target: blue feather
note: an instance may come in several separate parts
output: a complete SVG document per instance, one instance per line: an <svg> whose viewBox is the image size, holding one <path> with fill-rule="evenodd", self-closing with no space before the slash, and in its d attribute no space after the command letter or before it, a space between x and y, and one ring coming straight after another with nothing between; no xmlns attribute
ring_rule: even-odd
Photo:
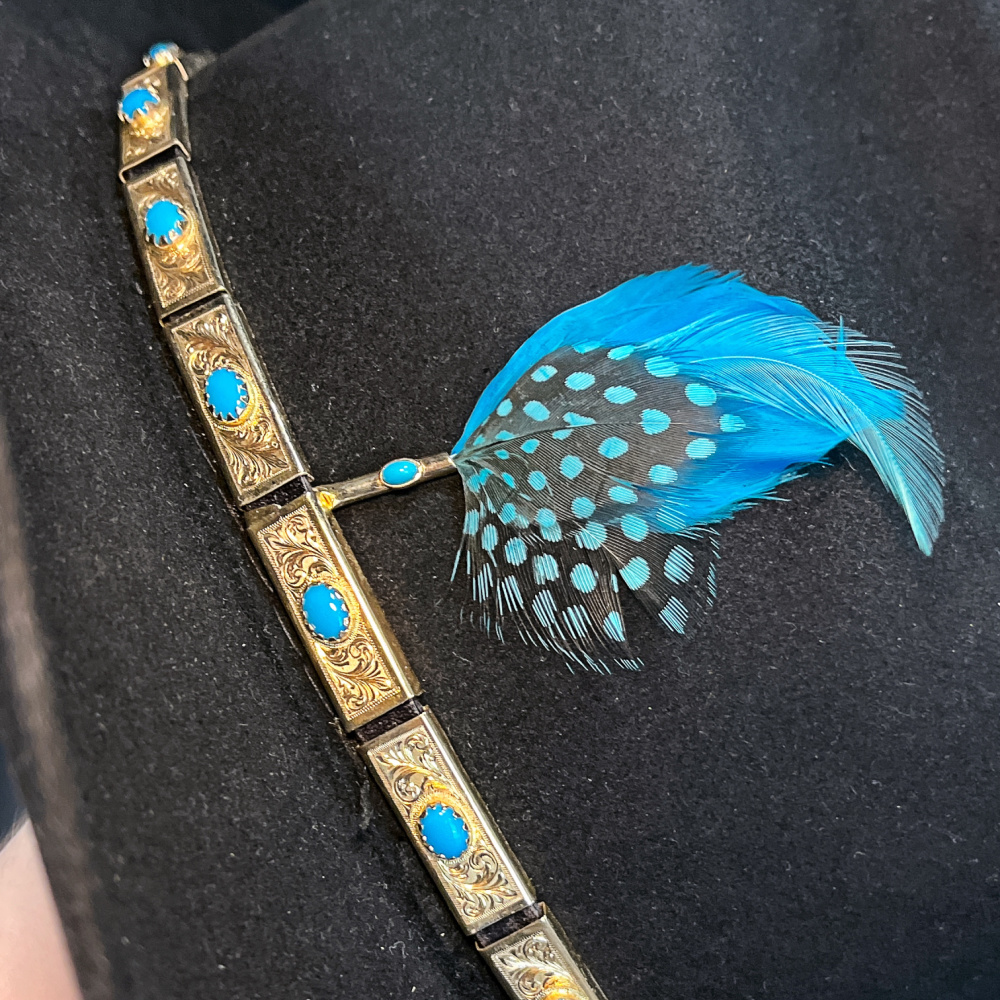
<svg viewBox="0 0 1000 1000"><path fill-rule="evenodd" d="M638 663L628 647L618 594L620 580L672 631L682 633L715 601L716 524L774 491L846 440L865 451L888 489L903 506L920 549L929 555L943 518L943 462L918 391L904 373L892 345L868 341L855 331L825 324L799 303L755 290L735 276L689 265L637 278L552 319L521 346L483 393L451 455L464 481L467 515L456 568L464 564L484 625L503 639L505 624L527 641L548 648L585 667L606 669L609 661L632 667Z"/></svg>

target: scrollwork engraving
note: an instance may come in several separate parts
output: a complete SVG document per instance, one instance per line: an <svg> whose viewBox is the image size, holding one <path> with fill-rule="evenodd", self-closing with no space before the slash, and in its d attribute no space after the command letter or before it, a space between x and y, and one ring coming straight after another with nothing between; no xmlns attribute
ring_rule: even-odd
<svg viewBox="0 0 1000 1000"><path fill-rule="evenodd" d="M397 807L419 843L418 823L428 805L440 803L452 806L464 819L470 831L469 845L459 858L447 859L425 851L424 856L467 923L480 925L493 919L521 897L521 892L447 766L432 734L419 728L373 753L372 759Z"/></svg>
<svg viewBox="0 0 1000 1000"><path fill-rule="evenodd" d="M258 543L273 569L278 583L284 592L290 609L317 665L327 680L347 721L360 717L388 699L399 699L402 691L383 661L355 593L349 582L336 569L333 559L308 507L300 507L258 532ZM343 595L350 613L349 633L342 639L334 642L321 641L310 632L301 615L301 598L305 590L314 583L327 583Z"/></svg>
<svg viewBox="0 0 1000 1000"><path fill-rule="evenodd" d="M593 994L582 985L572 970L568 969L560 956L552 946L545 930L539 930L522 938L506 949L494 953L490 958L497 971L506 981L519 1000L588 1000Z"/></svg>
<svg viewBox="0 0 1000 1000"><path fill-rule="evenodd" d="M221 281L209 252L193 195L176 161L164 165L150 174L128 185L142 252L161 310L168 310L186 302L191 302L222 288ZM156 245L146 238L144 224L146 212L155 202L164 199L172 201L179 206L186 220L182 235L170 244Z"/></svg>
<svg viewBox="0 0 1000 1000"><path fill-rule="evenodd" d="M129 80L127 90L137 87L143 87L150 90L160 99L146 114L121 123L122 165L127 167L139 162L168 143L172 136L172 97L165 68L160 68L138 79Z"/></svg>
<svg viewBox="0 0 1000 1000"><path fill-rule="evenodd" d="M224 462L241 497L255 492L292 471L294 467L279 435L273 413L261 393L227 310L221 306L171 331L181 363L190 372L198 402ZM229 423L213 420L204 403L205 382L210 374L219 367L230 367L246 381L251 396L240 421Z"/></svg>

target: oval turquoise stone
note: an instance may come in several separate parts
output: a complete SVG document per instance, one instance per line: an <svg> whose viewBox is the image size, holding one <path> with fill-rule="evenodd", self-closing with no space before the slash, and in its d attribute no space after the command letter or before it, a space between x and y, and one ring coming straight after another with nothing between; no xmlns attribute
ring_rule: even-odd
<svg viewBox="0 0 1000 1000"><path fill-rule="evenodd" d="M307 588L302 597L302 612L309 627L320 639L331 641L339 640L347 633L350 622L350 616L345 600L339 591L325 584L314 584Z"/></svg>
<svg viewBox="0 0 1000 1000"><path fill-rule="evenodd" d="M145 114L151 107L159 102L158 97L147 88L135 88L124 96L120 103L120 109L125 118L131 122L136 114Z"/></svg>
<svg viewBox="0 0 1000 1000"><path fill-rule="evenodd" d="M209 375L205 385L205 398L213 416L217 419L230 421L238 419L245 410L249 399L249 395L246 383L238 373L229 368L217 368Z"/></svg>
<svg viewBox="0 0 1000 1000"><path fill-rule="evenodd" d="M171 200L162 199L152 204L146 212L144 222L147 235L154 243L170 244L181 235L186 220L179 206Z"/></svg>
<svg viewBox="0 0 1000 1000"><path fill-rule="evenodd" d="M430 850L434 853L447 859L458 858L468 846L470 837L469 831L463 818L450 807L440 804L429 806L419 820L422 837Z"/></svg>
<svg viewBox="0 0 1000 1000"><path fill-rule="evenodd" d="M410 484L418 478L420 471L418 464L412 459L400 459L388 463L381 469L380 476L386 485L392 487L402 487Z"/></svg>

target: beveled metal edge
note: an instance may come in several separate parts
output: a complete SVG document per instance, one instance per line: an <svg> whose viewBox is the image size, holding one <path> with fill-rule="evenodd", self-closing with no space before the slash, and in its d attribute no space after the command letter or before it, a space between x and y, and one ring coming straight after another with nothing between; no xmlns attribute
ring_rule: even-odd
<svg viewBox="0 0 1000 1000"><path fill-rule="evenodd" d="M165 103L162 113L164 127L152 142L141 142L132 124L119 119L119 146L120 152L119 179L124 182L129 171L175 146L187 160L191 160L191 152L187 108L187 83L183 68L178 62L164 65L153 65L125 80L121 87L121 98L136 86L153 86L157 94Z"/></svg>
<svg viewBox="0 0 1000 1000"><path fill-rule="evenodd" d="M241 506L251 503L299 476L311 477L310 470L291 432L287 419L256 350L245 317L232 297L225 293L184 313L171 316L163 325L183 379L212 443L236 502ZM224 366L233 366L249 385L250 401L242 420L235 424L217 421L208 407L204 392L205 372ZM227 324L235 338L227 336ZM228 322L220 322L223 315Z"/></svg>
<svg viewBox="0 0 1000 1000"><path fill-rule="evenodd" d="M360 748L369 767L400 820L414 846L463 930L471 935L535 902L534 888L458 758L444 730L429 708L420 714ZM419 821L425 809L438 802L452 807L470 829L469 845L461 855L450 861L432 852L419 833Z"/></svg>
<svg viewBox="0 0 1000 1000"><path fill-rule="evenodd" d="M307 493L281 508L269 506L246 512L247 528L307 652L347 731L352 731L421 693L421 687L337 523L323 511L313 493ZM340 642L327 642L317 638L304 619L299 592L329 576L331 586L342 592L352 616L351 632Z"/></svg>
<svg viewBox="0 0 1000 1000"><path fill-rule="evenodd" d="M581 960L576 956L565 933L543 903L545 913L542 918L479 950L485 960L512 1000L608 1000Z"/></svg>
<svg viewBox="0 0 1000 1000"><path fill-rule="evenodd" d="M177 154L170 159L142 172L132 172L124 183L126 199L138 247L159 319L197 303L211 295L225 290L224 278L217 258L213 238L205 216L199 195L186 161ZM140 205L147 200L153 200L157 197L178 199L192 229L170 246L154 247L146 237Z"/></svg>

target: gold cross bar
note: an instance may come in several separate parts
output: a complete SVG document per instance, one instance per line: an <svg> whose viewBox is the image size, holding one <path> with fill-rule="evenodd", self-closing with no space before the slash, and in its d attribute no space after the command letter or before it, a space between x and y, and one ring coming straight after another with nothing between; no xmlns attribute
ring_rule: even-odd
<svg viewBox="0 0 1000 1000"><path fill-rule="evenodd" d="M386 464L379 472L329 485L315 487L315 492L324 510L331 511L344 506L393 491L408 488L430 480L456 473L457 469L448 453L441 453L420 459L398 459Z"/></svg>

